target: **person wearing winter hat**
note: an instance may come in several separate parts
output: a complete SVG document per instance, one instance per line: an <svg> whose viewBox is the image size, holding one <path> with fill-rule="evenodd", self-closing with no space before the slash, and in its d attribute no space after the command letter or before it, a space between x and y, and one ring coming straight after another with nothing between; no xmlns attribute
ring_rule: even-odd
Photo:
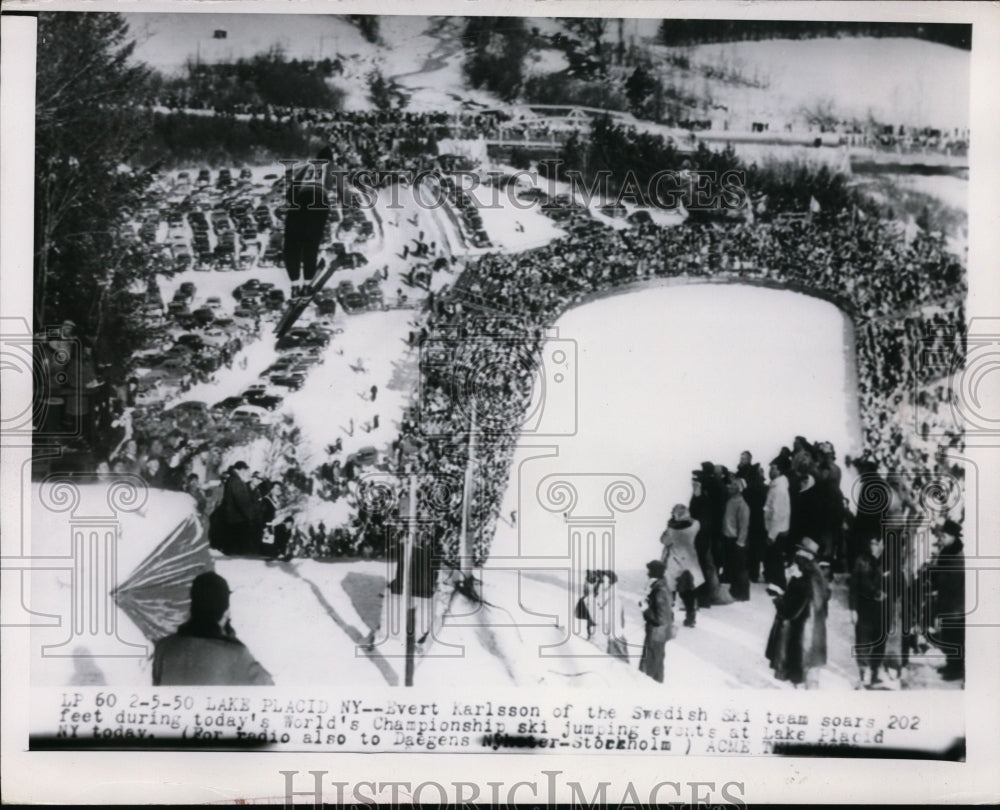
<svg viewBox="0 0 1000 810"><path fill-rule="evenodd" d="M646 566L649 583L647 595L640 605L643 609L643 616L645 623L645 633L643 647L639 665L639 670L661 684L664 679L665 645L671 637L673 619L671 603L672 599L664 577L666 566L658 559L649 561Z"/></svg>
<svg viewBox="0 0 1000 810"><path fill-rule="evenodd" d="M784 560L790 524L791 504L788 475L790 468L789 460L781 455L770 461L769 470L770 482L764 508L764 515L766 538L766 548L764 558L764 573L766 581L783 589L787 584L784 569Z"/></svg>
<svg viewBox="0 0 1000 810"><path fill-rule="evenodd" d="M193 580L190 593L190 618L172 635L158 641L155 646L152 669L153 686L222 685L274 685L271 676L256 660L237 637L230 621L230 591L227 581L215 572L208 571L200 574Z"/></svg>
<svg viewBox="0 0 1000 810"><path fill-rule="evenodd" d="M886 585L888 575L883 557L884 541L881 536L872 536L869 540L869 551L857 557L849 586L849 606L852 622L855 627L855 645L854 652L862 686L877 686L882 683L879 672L884 663L889 623L889 604L887 600ZM870 668L871 676L867 685L864 677L866 668Z"/></svg>
<svg viewBox="0 0 1000 810"><path fill-rule="evenodd" d="M726 487L728 496L725 506L723 522L723 536L727 554L725 568L730 586L730 594L737 601L748 601L750 597L749 579L747 561L747 549L750 515L750 509L742 494L745 484L742 479L733 478Z"/></svg>
<svg viewBox="0 0 1000 810"><path fill-rule="evenodd" d="M676 594L680 594L685 610L684 627L694 627L696 622L697 602L696 591L705 581L695 545L697 535L700 529L699 521L693 520L687 507L682 504L677 504L673 508L666 530L661 534L660 541L663 546L661 559L666 566L668 587Z"/></svg>
<svg viewBox="0 0 1000 810"><path fill-rule="evenodd" d="M961 525L949 518L937 529L938 551L931 569L931 588L934 596L936 628L930 639L945 654L946 662L939 670L943 679L948 681L964 679L965 613L965 572Z"/></svg>

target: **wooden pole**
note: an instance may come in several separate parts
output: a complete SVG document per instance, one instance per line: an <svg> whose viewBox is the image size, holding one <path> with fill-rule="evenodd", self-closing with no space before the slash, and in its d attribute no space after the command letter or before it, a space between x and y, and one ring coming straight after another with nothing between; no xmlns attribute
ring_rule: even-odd
<svg viewBox="0 0 1000 810"><path fill-rule="evenodd" d="M409 495L407 527L404 542L404 551L402 565L402 589L403 603L406 613L406 635L404 684L408 687L413 687L415 647L415 608L413 603L411 577L412 557L416 519L416 488L417 480L415 475L411 473L409 477Z"/></svg>
<svg viewBox="0 0 1000 810"><path fill-rule="evenodd" d="M469 541L469 503L473 472L476 458L476 444L475 440L476 420L476 401L473 399L470 422L469 453L463 483L461 526L460 570L464 580L470 575L472 552Z"/></svg>

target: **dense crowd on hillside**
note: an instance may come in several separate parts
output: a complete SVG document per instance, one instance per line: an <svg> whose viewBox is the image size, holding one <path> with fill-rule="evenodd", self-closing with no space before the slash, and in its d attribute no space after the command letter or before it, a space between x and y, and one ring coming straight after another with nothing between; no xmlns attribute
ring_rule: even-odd
<svg viewBox="0 0 1000 810"><path fill-rule="evenodd" d="M545 327L585 297L614 286L660 277L688 276L772 284L824 295L855 318L860 401L866 451L860 462L884 471L913 470L916 488L927 478L920 470L951 470L934 444L962 448L962 430L949 421L949 387L931 385L948 371L919 364L911 350L922 341L962 342L964 268L947 250L943 237L921 231L911 238L895 223L854 210L820 216L768 217L716 224L697 223L668 229L643 220L621 230L604 227L568 202L572 235L542 248L518 254L490 253L476 259L450 291L431 297L422 333L454 353L451 361L426 370L417 408L402 427L400 443L415 442L420 467L448 480L463 480L469 441L471 402L453 400L456 390L474 398L477 406L477 484L470 496L468 524L479 561L486 558L519 425L516 417L529 401ZM411 170L432 167L438 139L487 132L498 122L493 114L334 113L295 111L330 142L333 165L346 169ZM307 476L326 501L348 496L357 515L349 546L377 545L371 516L366 514L353 475L329 465ZM447 525L444 536L452 560L458 554L461 517L458 502L438 511ZM916 441L911 417L899 409L918 395L925 422ZM326 539L302 547L328 548ZM469 379L453 387L455 375Z"/></svg>
<svg viewBox="0 0 1000 810"><path fill-rule="evenodd" d="M661 228L649 223L630 230L601 229L517 255L488 254L469 266L451 294L440 300L427 319L430 337L473 353L467 363L476 385L453 385L452 378L463 371L432 370L420 395L424 422L414 429L424 435L441 432L458 441L468 433L470 401L456 401L454 392L474 391L478 409L506 415L506 422L489 433L488 467L480 469L471 525L480 543L478 554L485 558L506 480L518 424L509 414L520 413L528 401L533 369L518 359L539 355L543 327L586 296L617 285L662 276L689 276L768 282L824 294L854 315L857 328L859 389L867 452L864 460L884 472L908 471L915 500L930 471L947 462L910 442L914 429L899 407L920 393L926 409L947 412L946 387L930 385L948 371L917 364L910 352L922 340L961 344L964 319L961 303L965 278L960 263L947 253L942 239L924 233L909 241L891 223L854 219L846 212L832 223L815 224L807 220L777 220L767 223ZM962 450L961 430L953 427L944 443ZM461 452L451 465L459 476L466 460ZM508 369L506 379L497 370Z"/></svg>

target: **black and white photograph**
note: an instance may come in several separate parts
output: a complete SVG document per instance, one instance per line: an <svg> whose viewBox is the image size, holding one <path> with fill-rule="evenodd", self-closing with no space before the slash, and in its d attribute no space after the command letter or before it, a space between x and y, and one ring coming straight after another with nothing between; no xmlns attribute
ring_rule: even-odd
<svg viewBox="0 0 1000 810"><path fill-rule="evenodd" d="M995 687L970 679L996 668L996 465L1000 320L995 274L996 202L969 168L994 174L997 130L974 111L997 95L976 61L996 44L997 14L986 4L906 4L853 16L828 5L685 6L542 3L380 13L359 3L249 9L104 3L91 10L26 4L3 23L29 31L35 46L16 68L34 79L13 103L7 66L3 105L34 141L4 153L4 270L3 355L3 637L21 650L25 757L68 752L237 751L270 773L271 794L222 794L214 800L361 801L280 769L270 752L346 755L425 754L535 754L536 774L570 756L589 756L564 771L618 773L654 754L753 761L903 760L911 768L972 766L976 716ZM708 797L684 787L658 800L744 804L761 793L719 774ZM586 801L582 791L548 778L549 797ZM513 795L477 789L456 798L512 804ZM978 774L972 797L997 796L997 783Z"/></svg>

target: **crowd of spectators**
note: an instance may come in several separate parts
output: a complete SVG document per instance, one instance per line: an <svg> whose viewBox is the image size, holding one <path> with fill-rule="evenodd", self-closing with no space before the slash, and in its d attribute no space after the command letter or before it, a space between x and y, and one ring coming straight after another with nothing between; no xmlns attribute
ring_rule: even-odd
<svg viewBox="0 0 1000 810"><path fill-rule="evenodd" d="M768 284L807 291L833 301L854 318L860 407L866 451L861 461L885 473L907 470L915 488L946 462L941 446L963 449L960 427L942 427L950 410L950 386L940 384L947 371L917 359L912 347L926 344L934 355L963 341L965 274L961 262L947 251L943 236L921 231L911 238L891 221L844 211L831 215L690 224L667 228L639 219L630 228L613 229L589 220L546 247L514 254L491 252L469 262L458 282L428 298L421 353L429 340L445 354L444 360L422 368L418 405L403 423L392 468L414 467L445 481L464 482L471 452L475 453L475 485L469 494L465 519L476 563L487 558L522 414L529 403L546 328L571 306L612 287L662 277L685 277ZM494 129L501 115L393 112L350 113L286 110L330 139L333 164L346 169L417 170L433 166L437 140L485 134ZM317 490L326 501L348 496L356 518L347 540L303 533L293 547L321 552L368 549L378 554L379 517L367 512L357 471L331 461L314 471L289 470L303 491ZM153 450L151 437L138 436L126 459L117 458L121 450L106 453L108 467L136 465L143 453L148 457L139 471L157 481L162 477L183 488L193 471L180 470ZM441 536L449 559L456 559L461 550L462 488L459 484L433 514L445 525ZM916 435L900 407L908 402L930 415Z"/></svg>
<svg viewBox="0 0 1000 810"><path fill-rule="evenodd" d="M477 455L477 488L469 507L478 558L485 558L497 517L519 423L517 419L529 402L534 359L540 356L544 328L586 297L618 285L659 277L680 276L772 284L807 291L832 300L853 316L856 328L860 403L867 455L884 474L906 470L909 486L919 487L938 463L940 454L914 448L907 440L913 430L898 406L920 394L925 405L947 411L945 386L932 384L946 375L939 368L921 367L912 356L913 347L927 340L962 345L964 273L961 263L948 253L940 236L922 233L909 240L893 223L844 213L823 220L774 218L771 222L691 225L666 229L647 222L623 231L600 227L520 254L491 253L471 262L452 290L439 297L426 322L430 341L451 348L457 362L424 369L420 421L411 431L425 440L425 462L444 475L461 475L466 463L472 401L476 406L479 432L486 431L490 450ZM446 540L449 554L458 551L457 518L453 516ZM960 428L946 440L961 449Z"/></svg>

